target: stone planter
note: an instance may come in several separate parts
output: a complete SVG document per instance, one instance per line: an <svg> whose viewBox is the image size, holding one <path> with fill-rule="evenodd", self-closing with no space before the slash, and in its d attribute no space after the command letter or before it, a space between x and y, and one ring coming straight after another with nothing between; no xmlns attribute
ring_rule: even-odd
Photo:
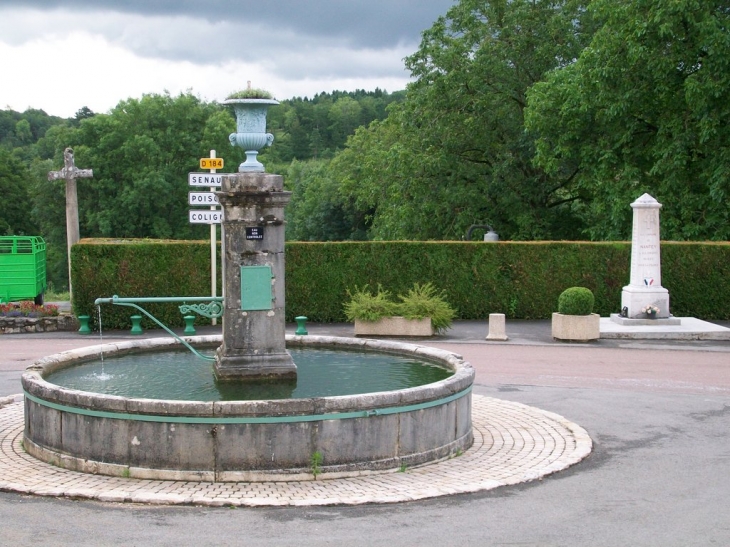
<svg viewBox="0 0 730 547"><path fill-rule="evenodd" d="M600 338L600 316L597 314L593 314L581 316L577 315L565 315L558 313L552 313L552 337L558 340L581 341L588 341L595 340Z"/></svg>
<svg viewBox="0 0 730 547"><path fill-rule="evenodd" d="M369 321L355 320L355 336L363 336L426 337L433 336L434 333L431 322L431 318L415 319L408 319L398 316L393 317L386 317L376 321Z"/></svg>

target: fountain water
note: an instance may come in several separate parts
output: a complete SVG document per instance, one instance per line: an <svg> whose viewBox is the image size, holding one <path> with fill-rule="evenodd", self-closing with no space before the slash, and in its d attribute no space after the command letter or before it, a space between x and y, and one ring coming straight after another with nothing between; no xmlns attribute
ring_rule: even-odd
<svg viewBox="0 0 730 547"><path fill-rule="evenodd" d="M44 358L27 369L22 378L25 395L25 449L37 458L75 470L129 477L219 481L296 479L364 472L415 465L443 458L472 445L471 390L475 372L460 356L444 351L396 342L313 336L285 336L284 299L284 208L291 195L283 190L282 177L249 170L224 176L219 199L222 205L225 254L223 328L222 337L192 337L185 341L196 347L217 347L213 372L221 385L245 382L296 383L297 368L286 347L334 348L401 355L444 366L454 373L448 378L429 384L407 388L350 395L244 401L219 401L152 399L108 395L66 388L48 382L45 378L56 370L99 358L100 348L88 348ZM170 350L178 345L175 339L153 339L104 346L105 358L116 354ZM311 473L313 456L317 454L317 473Z"/></svg>

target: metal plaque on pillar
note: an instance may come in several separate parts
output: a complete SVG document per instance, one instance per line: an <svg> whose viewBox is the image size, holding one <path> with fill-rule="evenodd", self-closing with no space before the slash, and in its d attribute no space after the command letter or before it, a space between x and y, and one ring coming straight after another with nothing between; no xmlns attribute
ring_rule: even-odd
<svg viewBox="0 0 730 547"><path fill-rule="evenodd" d="M240 270L241 286L241 309L245 311L272 310L272 270L270 266L265 265L263 266L241 266Z"/></svg>

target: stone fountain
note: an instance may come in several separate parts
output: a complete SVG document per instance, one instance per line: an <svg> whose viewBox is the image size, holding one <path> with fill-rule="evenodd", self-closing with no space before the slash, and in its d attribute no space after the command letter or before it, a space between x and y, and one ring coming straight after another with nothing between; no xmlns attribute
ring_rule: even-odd
<svg viewBox="0 0 730 547"><path fill-rule="evenodd" d="M22 378L25 395L24 449L39 459L75 470L126 477L216 481L316 479L318 474L340 476L416 465L444 458L464 450L472 445L471 392L475 371L459 356L446 351L395 342L344 338L285 335L284 268L284 209L290 197L280 176L265 173L262 166L246 162L236 174L225 175L218 197L222 205L225 255L224 279L225 293L222 336L187 338L196 347L217 347L213 372L218 382L296 382L298 370L286 347L333 348L407 356L445 367L454 373L442 381L393 391L299 399L239 401L186 401L124 397L64 388L45 380L49 373L99 358L100 346L43 358L27 369ZM178 345L174 338L126 342L102 348L106 359L116 354L168 350ZM239 114L239 130L230 141L248 147L270 144L273 137L250 137L250 127Z"/></svg>

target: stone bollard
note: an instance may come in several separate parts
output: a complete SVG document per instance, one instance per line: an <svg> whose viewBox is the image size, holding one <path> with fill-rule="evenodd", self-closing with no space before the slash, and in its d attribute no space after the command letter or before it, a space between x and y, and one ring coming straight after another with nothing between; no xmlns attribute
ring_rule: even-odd
<svg viewBox="0 0 730 547"><path fill-rule="evenodd" d="M187 335L192 336L196 334L196 330L194 326L194 322L197 316L191 315L187 315L183 317L185 322L185 326L183 334Z"/></svg>
<svg viewBox="0 0 730 547"><path fill-rule="evenodd" d="M132 327L130 333L134 335L140 335L144 333L143 329L141 325L142 315L132 315L130 318L132 323Z"/></svg>
<svg viewBox="0 0 730 547"><path fill-rule="evenodd" d="M294 335L308 335L308 332L306 328L306 322L308 318L305 316L296 316L295 320L297 324L297 328Z"/></svg>
<svg viewBox="0 0 730 547"><path fill-rule="evenodd" d="M508 340L505 327L505 315L500 313L494 313L489 315L489 331L486 340L500 341L504 341Z"/></svg>
<svg viewBox="0 0 730 547"><path fill-rule="evenodd" d="M77 317L78 321L79 319L80 327L77 333L85 335L91 334L92 332L89 325L90 317L89 315L81 315Z"/></svg>

